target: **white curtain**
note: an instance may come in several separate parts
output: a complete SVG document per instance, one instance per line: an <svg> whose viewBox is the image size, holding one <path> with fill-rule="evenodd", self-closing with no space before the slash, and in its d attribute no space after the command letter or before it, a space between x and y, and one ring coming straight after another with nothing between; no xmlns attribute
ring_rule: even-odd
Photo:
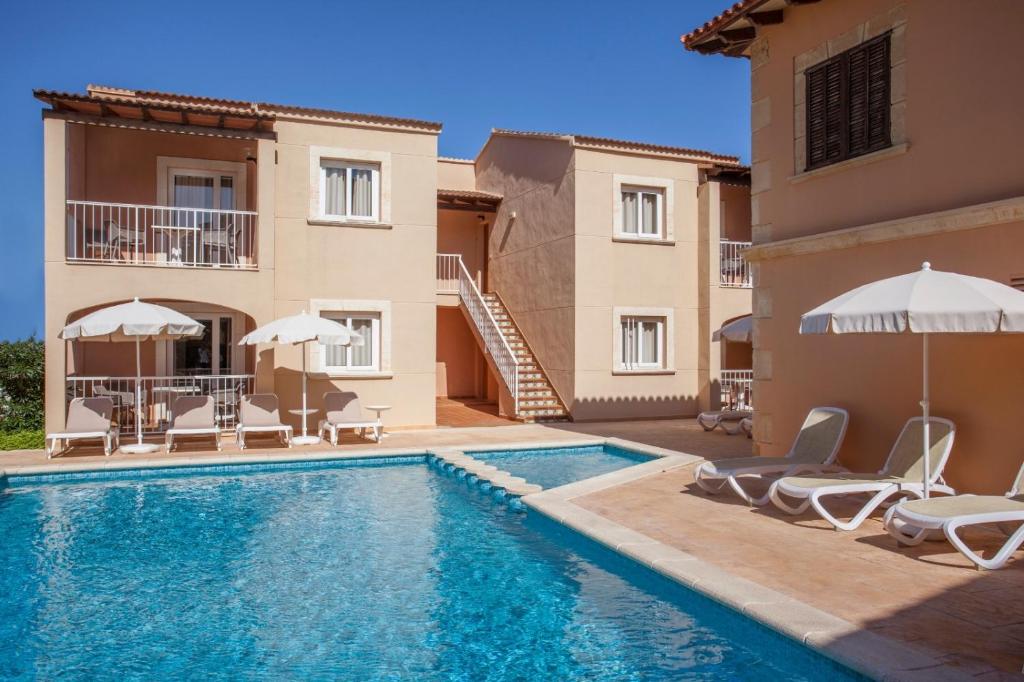
<svg viewBox="0 0 1024 682"><path fill-rule="evenodd" d="M641 338L639 358L640 363L647 364L655 364L658 360L657 354L658 338L658 326L656 322L650 321L645 321L640 324Z"/></svg>
<svg viewBox="0 0 1024 682"><path fill-rule="evenodd" d="M174 175L174 206L178 207L201 208L213 209L214 205L214 178L196 176Z"/></svg>
<svg viewBox="0 0 1024 682"><path fill-rule="evenodd" d="M346 200L345 193L346 169L328 166L323 168L324 174L324 215L346 215Z"/></svg>
<svg viewBox="0 0 1024 682"><path fill-rule="evenodd" d="M645 193L642 196L642 230L644 234L655 234L658 232L657 219L657 195Z"/></svg>
<svg viewBox="0 0 1024 682"><path fill-rule="evenodd" d="M636 327L632 318L623 318L621 322L622 338L622 365L628 368L635 364L636 332Z"/></svg>
<svg viewBox="0 0 1024 682"><path fill-rule="evenodd" d="M623 213L622 218L623 232L634 234L638 232L637 225L637 193L633 192L622 192L622 203Z"/></svg>
<svg viewBox="0 0 1024 682"><path fill-rule="evenodd" d="M352 366L359 367L370 367L373 363L373 353L374 341L372 333L373 329L373 321L370 319L352 319L350 323L350 328L362 337L363 341L362 345L351 345Z"/></svg>
<svg viewBox="0 0 1024 682"><path fill-rule="evenodd" d="M352 215L362 217L372 217L373 213L373 194L372 171L364 169L352 169L353 178L352 193Z"/></svg>

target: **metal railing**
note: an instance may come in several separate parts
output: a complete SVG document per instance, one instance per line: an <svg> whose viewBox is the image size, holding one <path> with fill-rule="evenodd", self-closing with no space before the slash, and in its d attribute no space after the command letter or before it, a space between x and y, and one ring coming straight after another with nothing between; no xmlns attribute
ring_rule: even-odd
<svg viewBox="0 0 1024 682"><path fill-rule="evenodd" d="M752 288L752 282L749 264L743 259L742 252L751 246L752 242L744 241L720 240L720 283L724 287Z"/></svg>
<svg viewBox="0 0 1024 682"><path fill-rule="evenodd" d="M256 269L257 213L249 211L222 210L67 200L66 260L70 262L248 269Z"/></svg>
<svg viewBox="0 0 1024 682"><path fill-rule="evenodd" d="M183 396L212 395L215 399L215 416L218 426L225 431L234 429L237 423L238 407L241 396L252 391L255 384L255 374L237 374L235 375L151 376L141 378L142 398L142 422L144 433L164 432L173 420L173 405L176 398ZM135 398L136 378L125 376L66 377L66 402L79 397L108 397L113 400L115 421L121 426L123 434L135 431Z"/></svg>
<svg viewBox="0 0 1024 682"><path fill-rule="evenodd" d="M486 350L491 356L512 397L515 414L519 415L519 384L518 361L485 301L476 283L466 268L460 256L455 255L458 265L458 293L484 342Z"/></svg>
<svg viewBox="0 0 1024 682"><path fill-rule="evenodd" d="M437 293L449 293L454 294L459 293L459 284L461 256L457 254L437 254Z"/></svg>
<svg viewBox="0 0 1024 682"><path fill-rule="evenodd" d="M724 408L753 410L753 399L752 395L753 369L720 369L721 404Z"/></svg>

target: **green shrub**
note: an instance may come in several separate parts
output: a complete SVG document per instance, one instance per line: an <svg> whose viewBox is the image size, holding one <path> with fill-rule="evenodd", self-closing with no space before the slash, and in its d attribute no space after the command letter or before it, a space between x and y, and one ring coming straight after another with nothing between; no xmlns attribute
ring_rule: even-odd
<svg viewBox="0 0 1024 682"><path fill-rule="evenodd" d="M43 341L31 338L26 340L10 342L0 342L0 433L12 433L37 431L43 429L43 400L44 350Z"/></svg>
<svg viewBox="0 0 1024 682"><path fill-rule="evenodd" d="M31 449L42 449L45 445L44 430L40 429L38 430L28 430L9 432L4 432L0 431L0 451L10 450Z"/></svg>

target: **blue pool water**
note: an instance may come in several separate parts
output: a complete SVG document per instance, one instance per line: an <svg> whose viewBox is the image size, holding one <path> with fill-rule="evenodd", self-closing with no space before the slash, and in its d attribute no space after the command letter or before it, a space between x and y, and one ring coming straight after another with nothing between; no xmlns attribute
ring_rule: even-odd
<svg viewBox="0 0 1024 682"><path fill-rule="evenodd" d="M470 452L474 458L482 460L547 489L603 474L650 460L648 456L606 444L595 446Z"/></svg>
<svg viewBox="0 0 1024 682"><path fill-rule="evenodd" d="M414 458L407 465L343 466L242 473L237 469L172 477L124 475L8 487L0 493L0 679L190 679L513 680L843 679L850 674L823 658L540 517L518 513Z"/></svg>

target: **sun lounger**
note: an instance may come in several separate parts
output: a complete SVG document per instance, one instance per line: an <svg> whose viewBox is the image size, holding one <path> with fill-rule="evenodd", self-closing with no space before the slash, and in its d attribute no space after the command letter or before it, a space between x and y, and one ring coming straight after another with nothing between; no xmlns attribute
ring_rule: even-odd
<svg viewBox="0 0 1024 682"><path fill-rule="evenodd" d="M697 421L705 431L711 431L720 426L728 435L734 435L740 432L740 422L751 415L750 410L722 410L699 413Z"/></svg>
<svg viewBox="0 0 1024 682"><path fill-rule="evenodd" d="M338 439L338 431L347 428L358 430L361 437L365 437L365 432L368 427L373 430L375 442L379 442L381 438L382 424L381 419L366 419L363 415L361 405L357 394L353 392L329 392L324 394L325 412L325 418L320 421L318 432L322 435L326 431L329 435L331 444L336 446Z"/></svg>
<svg viewBox="0 0 1024 682"><path fill-rule="evenodd" d="M173 422L165 434L166 442L166 449L169 453L173 447L173 440L175 436L213 435L215 437L217 450L221 451L221 432L216 422L214 396L186 396L178 397L172 404Z"/></svg>
<svg viewBox="0 0 1024 682"><path fill-rule="evenodd" d="M789 452L783 457L749 457L708 461L702 463L695 472L695 479L698 487L711 494L719 492L727 485L743 499L753 505L765 505L769 499L767 494L756 498L744 490L740 483L741 476L761 481L764 477L787 476L802 473L819 473L840 470L834 463L846 432L848 421L848 412L842 408L828 407L817 407L810 411Z"/></svg>
<svg viewBox="0 0 1024 682"><path fill-rule="evenodd" d="M923 497L923 417L915 417L906 422L883 467L877 474L851 473L813 474L781 478L769 488L770 499L778 508L791 514L800 514L810 506L838 530L854 530L876 509L895 495ZM941 475L954 442L955 426L951 420L935 417L930 417L930 432L931 492L954 496L955 491L944 483ZM829 495L867 494L871 496L859 511L848 521L841 521L824 507L822 500ZM799 500L793 507L787 499Z"/></svg>
<svg viewBox="0 0 1024 682"><path fill-rule="evenodd" d="M245 437L247 433L278 433L287 445L291 447L290 441L293 433L292 427L281 423L277 396L273 394L255 394L242 396L240 408L240 422L236 427L236 439L240 449L245 449Z"/></svg>
<svg viewBox="0 0 1024 682"><path fill-rule="evenodd" d="M886 530L903 545L916 545L924 541L930 531L941 530L952 545L980 569L996 570L1004 566L1012 554L1024 544L1024 465L1022 465L1012 486L1005 496L989 495L960 495L948 497L912 500L891 507L885 515ZM981 524L996 524L1010 536L998 551L989 559L984 559L976 552L970 549L958 533L960 528Z"/></svg>
<svg viewBox="0 0 1024 682"><path fill-rule="evenodd" d="M115 448L119 446L119 428L111 423L115 406L109 397L91 397L89 398L75 398L70 402L64 431L46 434L48 458L52 458L59 441L63 441L66 448L71 440L90 439L102 439L105 455L109 456Z"/></svg>

